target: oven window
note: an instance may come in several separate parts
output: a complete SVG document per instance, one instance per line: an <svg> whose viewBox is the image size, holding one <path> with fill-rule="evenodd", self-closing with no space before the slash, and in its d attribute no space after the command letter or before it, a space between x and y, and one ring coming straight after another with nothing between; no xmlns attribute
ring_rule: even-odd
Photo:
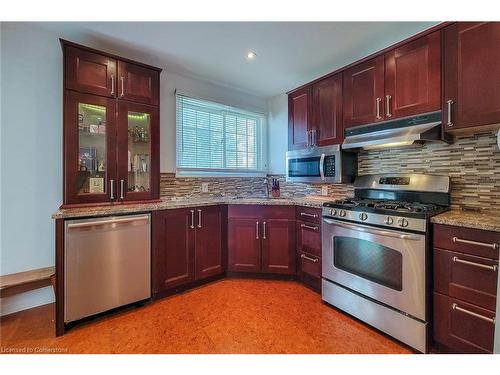
<svg viewBox="0 0 500 375"><path fill-rule="evenodd" d="M320 173L319 168L320 157L306 157L308 158L289 159L289 164L288 177L320 177Z"/></svg>
<svg viewBox="0 0 500 375"><path fill-rule="evenodd" d="M334 266L337 268L371 281L393 289L398 291L402 291L402 254L394 249L366 240L340 236L334 238Z"/></svg>

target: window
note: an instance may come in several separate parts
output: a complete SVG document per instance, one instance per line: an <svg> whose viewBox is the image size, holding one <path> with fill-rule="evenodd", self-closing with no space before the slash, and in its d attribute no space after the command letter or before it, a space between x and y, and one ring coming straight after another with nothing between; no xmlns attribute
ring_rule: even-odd
<svg viewBox="0 0 500 375"><path fill-rule="evenodd" d="M258 113L254 113L207 101L192 98L176 93L177 163L177 176L206 176L223 175L227 176L250 175L263 175L265 170L263 136L264 116Z"/></svg>

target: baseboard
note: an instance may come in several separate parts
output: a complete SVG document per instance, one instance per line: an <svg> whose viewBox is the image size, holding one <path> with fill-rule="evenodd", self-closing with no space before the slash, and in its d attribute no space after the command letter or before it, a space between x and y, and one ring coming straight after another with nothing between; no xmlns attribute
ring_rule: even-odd
<svg viewBox="0 0 500 375"><path fill-rule="evenodd" d="M53 288L51 285L46 287L37 289L7 297L1 298L0 309L0 316L4 316L43 305L53 303L55 299Z"/></svg>

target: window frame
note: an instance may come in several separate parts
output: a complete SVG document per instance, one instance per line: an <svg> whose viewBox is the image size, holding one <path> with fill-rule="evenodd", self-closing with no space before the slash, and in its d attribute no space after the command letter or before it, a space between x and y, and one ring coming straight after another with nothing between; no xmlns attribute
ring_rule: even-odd
<svg viewBox="0 0 500 375"><path fill-rule="evenodd" d="M253 111L222 104L214 101L188 95L175 91L175 125L176 132L175 143L176 163L175 161L176 173L176 177L265 177L267 174L267 115L259 111ZM223 117L223 129L222 133L224 145L222 150L223 154L223 164L227 165L226 160L226 116L231 115L243 117L255 120L257 123L255 138L256 146L256 168L235 168L227 167L223 168L201 167L187 167L179 165L182 157L182 146L179 145L184 129L181 121L179 121L182 114L178 114L179 102L183 97L192 100L206 103L206 111L209 113L220 113ZM246 153L248 158L248 146ZM237 148L235 151L237 156Z"/></svg>

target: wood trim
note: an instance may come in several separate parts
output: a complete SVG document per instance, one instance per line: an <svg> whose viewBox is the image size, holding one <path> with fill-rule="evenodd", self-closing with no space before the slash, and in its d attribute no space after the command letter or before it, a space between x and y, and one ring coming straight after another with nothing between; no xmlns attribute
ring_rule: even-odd
<svg viewBox="0 0 500 375"><path fill-rule="evenodd" d="M70 46L94 53L96 53L107 57L142 66L142 67L154 70L160 72L164 69L150 65L134 60L123 57L118 55L112 54L96 49L86 46L73 42L60 38L59 40L63 48L67 46Z"/></svg>
<svg viewBox="0 0 500 375"><path fill-rule="evenodd" d="M55 222L55 241L56 247L55 251L56 265L56 282L55 295L56 303L55 318L56 336L60 336L65 333L64 316L64 219L57 219Z"/></svg>
<svg viewBox="0 0 500 375"><path fill-rule="evenodd" d="M445 27L455 23L455 21L452 22L448 21L447 22L443 22L430 28L416 34L408 38L396 43L389 46L383 49L365 57L355 61L345 66L324 75L289 91L285 94L290 94L312 84L336 74L344 71L349 68L384 54L394 49L404 45L415 40L419 38L427 35L435 31L443 29Z"/></svg>

